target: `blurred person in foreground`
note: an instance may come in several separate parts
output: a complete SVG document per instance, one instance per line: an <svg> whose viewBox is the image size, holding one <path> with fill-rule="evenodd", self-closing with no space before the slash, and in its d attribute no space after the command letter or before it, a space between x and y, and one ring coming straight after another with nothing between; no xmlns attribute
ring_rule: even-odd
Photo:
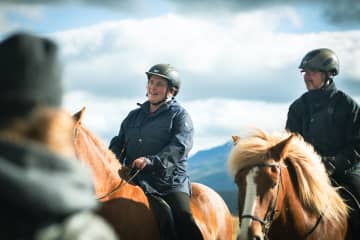
<svg viewBox="0 0 360 240"><path fill-rule="evenodd" d="M29 239L43 240L62 239L70 240L83 239L116 239L113 231L102 218L94 213L97 206L93 191L92 180L89 172L74 158L75 154L72 141L72 134L74 123L70 115L61 109L62 92L61 65L58 59L57 46L53 41L27 33L20 32L9 36L0 42L0 79L1 83L0 94L0 190L1 194L0 201L1 210L0 219L0 239L12 239L16 240Z"/></svg>

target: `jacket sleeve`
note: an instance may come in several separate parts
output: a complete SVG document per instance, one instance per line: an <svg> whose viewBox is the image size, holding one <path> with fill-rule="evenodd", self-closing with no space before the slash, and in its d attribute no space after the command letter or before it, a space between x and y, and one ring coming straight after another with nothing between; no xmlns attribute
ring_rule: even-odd
<svg viewBox="0 0 360 240"><path fill-rule="evenodd" d="M175 117L173 121L172 134L170 141L161 151L154 155L146 156L148 163L150 167L166 169L177 165L178 162L187 156L191 149L193 145L193 124L191 119L188 113L184 110L178 113Z"/></svg>
<svg viewBox="0 0 360 240"><path fill-rule="evenodd" d="M335 159L335 163L336 173L341 173L345 170L354 165L360 162L360 110L358 105L354 102L349 106L351 107L349 116L348 116L344 131L346 131L345 148L340 151L340 152L336 154Z"/></svg>
<svg viewBox="0 0 360 240"><path fill-rule="evenodd" d="M301 120L302 121L301 107L298 101L295 101L294 103L290 105L288 112L286 124L285 129L290 132L302 134L301 128L302 126Z"/></svg>
<svg viewBox="0 0 360 240"><path fill-rule="evenodd" d="M118 135L113 137L110 142L109 149L115 154L118 159L122 162L124 157L125 157L125 137L123 129L124 121L121 125Z"/></svg>

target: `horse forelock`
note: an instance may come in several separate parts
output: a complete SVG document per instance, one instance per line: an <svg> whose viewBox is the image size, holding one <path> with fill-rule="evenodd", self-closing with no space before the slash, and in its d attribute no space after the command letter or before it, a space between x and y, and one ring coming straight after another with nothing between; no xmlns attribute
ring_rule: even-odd
<svg viewBox="0 0 360 240"><path fill-rule="evenodd" d="M267 154L268 150L272 145L267 139L267 135L264 131L257 129L254 135L246 138L241 138L234 147L231 152L229 157L228 166L229 173L233 176L235 176L237 172L244 168L260 163L267 161Z"/></svg>
<svg viewBox="0 0 360 240"><path fill-rule="evenodd" d="M319 156L311 145L305 142L301 136L297 135L290 141L286 159L286 161L293 165L298 183L297 189L299 189L298 195L301 202L305 209L315 214L324 214L324 218L328 218L339 223L343 222L347 215L347 207L338 193L331 185L329 178ZM268 149L270 148L289 136L288 132L269 134L263 130L257 129L252 135L246 138L242 138L233 149L230 155L228 163L229 172L233 177L240 170L246 167L254 165L268 160Z"/></svg>

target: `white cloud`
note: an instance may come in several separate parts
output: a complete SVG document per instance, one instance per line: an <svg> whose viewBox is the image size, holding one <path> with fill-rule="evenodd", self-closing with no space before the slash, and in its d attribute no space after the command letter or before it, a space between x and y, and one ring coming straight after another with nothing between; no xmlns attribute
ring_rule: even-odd
<svg viewBox="0 0 360 240"><path fill-rule="evenodd" d="M20 24L18 21L10 20L9 15L13 15L18 17L16 18L23 18L28 20L32 20L39 21L43 19L44 15L44 7L41 6L36 4L35 5L17 4L0 3L0 33L2 34L6 32L13 31L19 29L23 30L31 27L25 26Z"/></svg>
<svg viewBox="0 0 360 240"><path fill-rule="evenodd" d="M230 140L232 134L245 135L256 126L268 130L282 130L285 124L287 111L290 100L284 103L267 103L260 100L254 101L239 100L245 93L256 96L261 99L262 94L277 95L283 91L292 101L304 91L302 80L297 74L297 66L303 55L309 50L320 47L329 47L337 52L341 61L341 78L351 77L360 80L359 64L353 56L360 56L359 39L360 31L306 33L298 34L276 32L278 27L285 18L289 18L300 28L301 20L296 18L296 12L290 9L283 13L259 11L213 19L190 17L185 18L174 14L141 20L125 20L113 22L105 22L94 26L57 33L53 35L60 42L67 65L66 77L68 84L80 82L82 87L96 85L96 89L90 93L86 93L85 87L81 92L68 91L65 106L75 112L85 105L89 108L85 118L86 125L98 135L103 137L106 144L118 130L121 122L130 110L136 107L136 101L140 101L145 92L145 70L154 63L169 62L178 67L181 73L185 72L187 78L179 98L189 90L195 97L186 99L183 103L192 116L195 127L195 145L192 152L218 145ZM291 81L298 82L297 89L288 89ZM237 93L236 99L228 94L230 90ZM109 91L115 89L116 95L110 96ZM134 92L131 98L126 97L127 92ZM108 90L103 92L102 86L109 86ZM220 98L214 98L215 93L219 93ZM198 96L203 93L208 94L203 97Z"/></svg>
<svg viewBox="0 0 360 240"><path fill-rule="evenodd" d="M267 103L259 101L249 101L230 99L205 99L186 102L184 104L192 116L195 128L195 150L203 149L219 145L231 140L231 135L237 135L244 136L256 128L261 128L270 131L278 131L284 129L287 113L288 104L280 103Z"/></svg>
<svg viewBox="0 0 360 240"><path fill-rule="evenodd" d="M163 62L170 63L177 67L186 81L184 94L193 100L199 92L205 93L201 87L207 86L208 97L246 97L253 96L260 99L266 95L288 100L304 91L299 86L302 82L297 69L298 64L307 51L315 48L324 47L332 48L339 56L341 63L341 73L340 78L360 81L360 62L354 60L360 58L360 31L305 33L285 33L276 31L284 20L289 19L297 26L301 23L294 9L287 8L282 11L277 10L257 11L214 18L185 17L173 14L139 20L132 19L101 23L93 26L56 33L52 35L61 45L64 58L67 64L66 81L70 88L85 89L95 91L99 94L107 95L116 88L122 88L126 90L115 94L130 96L140 96L135 94L142 87L145 80L144 73L152 64ZM277 87L285 82L288 89ZM251 85L252 95L248 92ZM297 80L298 84L290 85ZM104 92L99 91L99 85ZM238 88L238 92L233 91Z"/></svg>
<svg viewBox="0 0 360 240"><path fill-rule="evenodd" d="M145 92L145 71L153 64L161 62L173 63L186 78L180 97L191 91L193 98L185 98L184 104L192 116L196 130L194 151L214 146L230 140L231 135L237 134L242 135L257 126L269 130L279 130L284 128L288 103L267 103L260 100L254 101L237 100L247 96L255 96L254 99L263 99L264 95L275 96L283 93L295 98L305 89L297 87L303 83L297 74L298 63L306 52L314 48L329 47L338 53L341 63L341 78L360 79L360 54L360 31L305 33L286 33L278 31L284 21L289 21L297 28L302 28L302 21L294 8L272 8L272 9L223 15L216 18L188 16L172 14L138 20L131 19L100 23L96 25L49 34L60 43L66 67L65 77L68 90L65 100L65 106L72 112L79 110L84 105L88 107L84 122L98 135L106 141L118 131L121 121ZM41 9L26 14L27 8L20 8L21 12L31 18L41 18ZM299 82L295 90L290 81ZM72 91L76 86L83 91ZM0 24L4 21L0 13ZM113 90L117 95L108 94ZM292 85L294 89L285 89ZM127 98L127 93L131 93L131 97Z"/></svg>

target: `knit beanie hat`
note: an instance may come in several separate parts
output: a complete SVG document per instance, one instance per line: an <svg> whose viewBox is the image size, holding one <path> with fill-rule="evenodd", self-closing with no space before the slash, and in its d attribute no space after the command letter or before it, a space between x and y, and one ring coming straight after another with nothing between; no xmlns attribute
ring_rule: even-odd
<svg viewBox="0 0 360 240"><path fill-rule="evenodd" d="M58 58L57 44L48 39L21 32L12 35L0 42L0 104L1 114L12 113L17 113L21 115L22 111L31 110L28 109L40 105L55 107L61 106L62 94L61 67Z"/></svg>

